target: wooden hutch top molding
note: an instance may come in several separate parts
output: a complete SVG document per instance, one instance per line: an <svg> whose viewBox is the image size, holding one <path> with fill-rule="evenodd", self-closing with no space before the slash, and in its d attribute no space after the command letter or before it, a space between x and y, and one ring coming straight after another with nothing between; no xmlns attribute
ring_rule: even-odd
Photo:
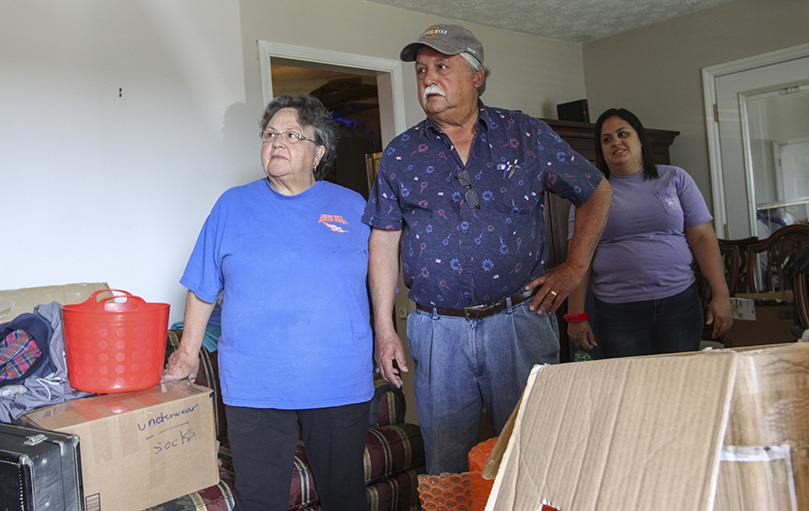
<svg viewBox="0 0 809 511"><path fill-rule="evenodd" d="M590 123L542 119L577 152L592 162L595 160L594 137L595 124ZM675 131L652 129L647 128L646 131L656 162L666 164L670 164L669 147L680 132Z"/></svg>

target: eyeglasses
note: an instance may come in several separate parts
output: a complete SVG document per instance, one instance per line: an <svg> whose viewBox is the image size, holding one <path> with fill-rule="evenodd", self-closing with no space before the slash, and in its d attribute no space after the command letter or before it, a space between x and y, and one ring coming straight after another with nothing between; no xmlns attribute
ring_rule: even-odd
<svg viewBox="0 0 809 511"><path fill-rule="evenodd" d="M464 199L470 208L480 208L480 204L478 195L472 187L471 177L467 169L460 170L456 176L461 186L467 189L464 195Z"/></svg>
<svg viewBox="0 0 809 511"><path fill-rule="evenodd" d="M280 133L270 130L259 132L259 137L262 139L263 143L267 143L276 139L279 135L285 143L296 144L301 140L308 141L317 144L314 140L294 131L285 131Z"/></svg>

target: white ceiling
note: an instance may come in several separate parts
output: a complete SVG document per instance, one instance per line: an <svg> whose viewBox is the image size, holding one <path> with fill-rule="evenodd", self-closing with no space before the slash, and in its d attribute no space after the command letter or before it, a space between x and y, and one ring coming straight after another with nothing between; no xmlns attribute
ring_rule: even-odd
<svg viewBox="0 0 809 511"><path fill-rule="evenodd" d="M727 2L731 0L429 0L366 0L372 2L409 10L562 41L581 43L599 39ZM415 41L419 34L414 34Z"/></svg>

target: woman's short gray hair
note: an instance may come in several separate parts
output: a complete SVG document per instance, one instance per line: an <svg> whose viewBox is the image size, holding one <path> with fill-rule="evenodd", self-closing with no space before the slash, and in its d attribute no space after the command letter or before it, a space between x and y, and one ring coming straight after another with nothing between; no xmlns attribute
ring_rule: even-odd
<svg viewBox="0 0 809 511"><path fill-rule="evenodd" d="M270 102L265 110L260 125L261 130L264 131L272 118L280 109L291 108L297 111L298 122L305 127L313 127L315 133L314 138L315 144L325 146L325 152L314 172L315 179L319 180L324 177L336 158L336 153L338 138L338 130L331 114L319 99L309 95L279 95Z"/></svg>
<svg viewBox="0 0 809 511"><path fill-rule="evenodd" d="M486 80L490 74L490 71L488 67L484 68L484 65L475 57L471 54L467 52L462 52L458 55L462 56L467 63L469 67L471 72L476 72L482 69L484 69L484 77L478 90L478 97L482 96L485 90L486 86Z"/></svg>

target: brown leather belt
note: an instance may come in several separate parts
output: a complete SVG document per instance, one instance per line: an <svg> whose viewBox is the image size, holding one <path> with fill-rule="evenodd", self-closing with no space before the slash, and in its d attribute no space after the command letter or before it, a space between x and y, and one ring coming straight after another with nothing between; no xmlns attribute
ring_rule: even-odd
<svg viewBox="0 0 809 511"><path fill-rule="evenodd" d="M507 299L502 299L491 304L468 307L459 309L447 308L434 308L416 304L417 309L430 313L434 311L439 315L460 317L464 317L468 320L474 320L486 318L507 309ZM533 297L538 292L538 287L533 289L511 297L511 303L513 307Z"/></svg>

